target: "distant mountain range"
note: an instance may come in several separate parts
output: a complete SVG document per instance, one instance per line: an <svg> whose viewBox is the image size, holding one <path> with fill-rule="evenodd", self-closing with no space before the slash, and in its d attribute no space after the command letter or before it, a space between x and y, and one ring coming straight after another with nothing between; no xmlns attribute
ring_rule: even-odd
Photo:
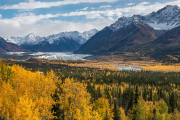
<svg viewBox="0 0 180 120"><path fill-rule="evenodd" d="M71 52L76 50L79 49L82 44L83 44L95 34L99 31L95 29L91 29L93 30L82 32L84 33L79 33L78 31L68 32L63 32L58 34L52 35L45 37L41 37L36 35L32 33L24 37L11 37L5 38L6 41L10 43L13 43L23 48L23 49L27 49L34 52L59 52L57 51L66 52Z"/></svg>
<svg viewBox="0 0 180 120"><path fill-rule="evenodd" d="M106 27L102 30L97 33L89 40L84 44L81 46L82 47L73 53L99 54L103 55L106 54L120 54L123 52L137 52L144 56L149 56L155 58L164 58L169 55L173 55L178 56L180 49L179 42L180 44L180 25L180 8L177 6L171 6L169 5L161 9L156 12L153 12L145 16L138 15L134 15L131 17L122 17L117 20L117 21L108 27Z"/></svg>

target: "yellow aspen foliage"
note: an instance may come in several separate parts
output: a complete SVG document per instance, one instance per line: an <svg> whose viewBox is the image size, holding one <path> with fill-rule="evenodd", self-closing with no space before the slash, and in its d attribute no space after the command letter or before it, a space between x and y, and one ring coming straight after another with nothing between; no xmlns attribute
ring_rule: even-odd
<svg viewBox="0 0 180 120"><path fill-rule="evenodd" d="M152 120L153 117L157 118L155 119L158 120L171 120L170 115L168 113L168 107L164 101L164 100L161 99L161 100L157 102L156 101L154 106L153 103L150 107L150 111L149 112L151 113L147 114L150 116L148 116L148 120ZM154 115L153 111L155 110L155 115Z"/></svg>
<svg viewBox="0 0 180 120"><path fill-rule="evenodd" d="M120 115L120 120L125 120L126 118L124 110L121 106L119 109Z"/></svg>
<svg viewBox="0 0 180 120"><path fill-rule="evenodd" d="M69 120L70 119L84 120L88 120L94 118L95 116L92 114L96 114L96 117L99 117L97 114L92 111L92 105L90 103L90 98L91 98L90 94L86 91L86 87L81 83L79 82L75 82L72 77L72 79L67 78L63 84L61 86L62 92L59 97L60 99L60 109L63 110L65 117L65 119Z"/></svg>
<svg viewBox="0 0 180 120"><path fill-rule="evenodd" d="M12 77L8 77L7 81L0 79L0 99L1 97L0 104L0 109L2 109L2 115L6 118L10 118L20 120L24 120L32 118L35 120L42 119L51 119L54 117L52 112L51 111L52 105L56 103L55 102L52 97L52 96L57 88L56 83L59 82L58 79L53 72L53 71L48 72L46 75L42 74L38 71L37 72L33 72L26 70L23 68L17 65L13 65L13 66L8 68L13 72ZM27 111L24 110L27 109Z"/></svg>
<svg viewBox="0 0 180 120"><path fill-rule="evenodd" d="M110 72L108 72L107 71L106 76L109 76L110 74Z"/></svg>
<svg viewBox="0 0 180 120"><path fill-rule="evenodd" d="M94 106L94 110L98 112L98 113L103 119L107 118L105 119L109 118L107 119L112 120L113 116L113 114L110 108L109 104L108 99L103 98L99 98L99 99L95 101Z"/></svg>
<svg viewBox="0 0 180 120"><path fill-rule="evenodd" d="M135 120L144 120L148 117L146 115L146 111L147 107L146 109L146 104L141 95L138 99L138 101L137 105L133 106L133 108L130 115L129 116L130 119L134 119L135 117ZM133 113L136 112L136 114Z"/></svg>
<svg viewBox="0 0 180 120"><path fill-rule="evenodd" d="M7 118L13 118L15 114L16 110L16 108L17 100L18 100L16 95L16 91L14 91L12 87L9 83L9 82L7 83L3 81L2 84L2 86L0 88L0 94L1 102L0 100L1 104L0 102L1 107L0 105L1 110L1 114Z"/></svg>
<svg viewBox="0 0 180 120"><path fill-rule="evenodd" d="M153 111L152 113L150 112L152 105L153 107L153 102L151 101L146 101L146 117L147 119L150 118L152 119L153 115Z"/></svg>
<svg viewBox="0 0 180 120"><path fill-rule="evenodd" d="M14 119L23 120L40 120L40 118L39 109L35 107L37 106L35 102L31 101L33 100L29 98L28 97L26 93L25 95L19 98L19 101L16 108L16 114Z"/></svg>

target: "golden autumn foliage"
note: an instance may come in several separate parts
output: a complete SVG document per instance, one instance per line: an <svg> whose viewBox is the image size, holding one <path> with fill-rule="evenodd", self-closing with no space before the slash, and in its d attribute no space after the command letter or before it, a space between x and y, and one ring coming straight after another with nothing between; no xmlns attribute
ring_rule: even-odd
<svg viewBox="0 0 180 120"><path fill-rule="evenodd" d="M119 109L120 114L120 118L121 120L125 120L126 118L124 110L121 106Z"/></svg>
<svg viewBox="0 0 180 120"><path fill-rule="evenodd" d="M63 84L61 86L62 92L63 93L59 95L61 107L60 105L61 110L63 110L64 114L66 120L74 120L72 119L81 120L88 120L92 119L97 120L102 120L97 112L92 110L92 106L90 102L90 98L91 98L90 94L86 91L86 87L81 83L80 82L76 82L72 79L67 78Z"/></svg>
<svg viewBox="0 0 180 120"><path fill-rule="evenodd" d="M112 112L110 108L108 100L104 98L99 98L99 99L95 101L94 106L94 110L98 112L102 119L103 117L103 119L108 118L110 120L112 120L113 116Z"/></svg>
<svg viewBox="0 0 180 120"><path fill-rule="evenodd" d="M51 96L55 91L57 89L56 84L58 80L56 76L54 75L53 71L50 72L45 75L44 74L40 74L38 71L34 73L30 71L28 71L21 67L17 65L14 65L11 67L1 64L0 90L0 105L1 113L5 118L9 118L17 120L29 120L52 119L53 115L51 111L52 106L55 102ZM8 67L11 71L11 75L7 74ZM2 75L5 76L11 76L9 77L2 77Z"/></svg>
<svg viewBox="0 0 180 120"><path fill-rule="evenodd" d="M170 72L180 72L180 66L178 65L147 65L145 66L139 66L144 70L153 71L157 71Z"/></svg>

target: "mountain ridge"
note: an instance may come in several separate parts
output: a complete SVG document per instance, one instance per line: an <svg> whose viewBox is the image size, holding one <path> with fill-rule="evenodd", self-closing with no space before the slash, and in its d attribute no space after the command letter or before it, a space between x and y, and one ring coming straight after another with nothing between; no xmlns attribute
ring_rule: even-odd
<svg viewBox="0 0 180 120"><path fill-rule="evenodd" d="M36 45L37 44L40 42L44 41L48 41L51 44L55 41L60 38L67 37L65 38L73 39L79 43L79 44L83 44L95 34L99 31L97 29L93 29L89 31L83 31L85 32L81 33L77 31L66 32L62 32L57 34L50 35L46 37L41 37L37 35L36 35L33 33L31 33L23 37L8 37L4 39L8 42L10 42L16 44L20 46L22 44Z"/></svg>
<svg viewBox="0 0 180 120"><path fill-rule="evenodd" d="M34 52L73 52L80 48L81 45L83 44L90 38L99 31L95 29L91 29L93 30L82 32L84 33L80 33L77 31L67 32L63 32L56 34L50 35L46 37L41 37L36 35L32 33L27 35L23 37L12 37L6 38L6 41L14 43L25 49L27 49Z"/></svg>

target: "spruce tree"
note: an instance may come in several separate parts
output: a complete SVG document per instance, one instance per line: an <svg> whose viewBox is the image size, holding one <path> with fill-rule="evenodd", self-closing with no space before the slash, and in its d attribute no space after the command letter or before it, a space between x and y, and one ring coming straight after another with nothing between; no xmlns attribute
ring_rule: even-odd
<svg viewBox="0 0 180 120"><path fill-rule="evenodd" d="M113 120L119 120L120 119L120 115L119 110L117 106L117 101L118 100L114 99L114 110L113 108L114 115Z"/></svg>
<svg viewBox="0 0 180 120"><path fill-rule="evenodd" d="M138 86L136 84L135 93L135 103L134 101L135 105L138 103L139 93Z"/></svg>
<svg viewBox="0 0 180 120"><path fill-rule="evenodd" d="M173 113L175 108L175 96L173 91L169 96L169 100L170 108L169 107L170 110L169 111Z"/></svg>

